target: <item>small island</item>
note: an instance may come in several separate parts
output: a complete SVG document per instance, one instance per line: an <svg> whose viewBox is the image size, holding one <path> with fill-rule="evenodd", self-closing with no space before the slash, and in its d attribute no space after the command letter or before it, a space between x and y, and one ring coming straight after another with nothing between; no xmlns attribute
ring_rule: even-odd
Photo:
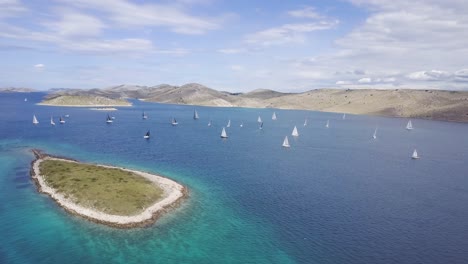
<svg viewBox="0 0 468 264"><path fill-rule="evenodd" d="M121 106L119 107L128 106L132 106L132 104L124 99L103 97L104 96L79 95L60 95L56 96L48 97L37 105L53 106L72 107L106 107Z"/></svg>
<svg viewBox="0 0 468 264"><path fill-rule="evenodd" d="M153 223L165 212L179 205L181 200L187 196L187 189L173 180L149 173L110 166L81 163L75 160L47 155L38 150L32 150L36 158L32 163L31 175L38 188L39 192L47 194L52 198L63 208L70 213L78 215L95 222L118 228L127 228L147 226Z"/></svg>

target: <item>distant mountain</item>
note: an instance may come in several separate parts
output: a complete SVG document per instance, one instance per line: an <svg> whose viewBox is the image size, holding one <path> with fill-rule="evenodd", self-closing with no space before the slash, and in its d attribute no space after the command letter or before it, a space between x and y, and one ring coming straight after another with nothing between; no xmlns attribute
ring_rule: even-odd
<svg viewBox="0 0 468 264"><path fill-rule="evenodd" d="M37 90L30 88L12 87L7 87L3 88L0 88L0 93L9 93L18 92L22 93L37 92Z"/></svg>
<svg viewBox="0 0 468 264"><path fill-rule="evenodd" d="M80 90L78 89L57 91L48 95L48 99L64 96L85 96L107 98L114 100L124 100L130 98L135 98L150 102L211 106L236 107L244 107L298 109L343 113L376 115L400 117L410 117L453 121L468 122L468 91L461 92L436 90L414 90L408 89L404 90L398 89L389 90L367 89L346 90L340 89L325 89L313 90L301 93L285 93L264 89L259 89L246 93L237 93L221 92L196 83L191 83L180 86L164 84L153 86L120 85L101 89Z"/></svg>

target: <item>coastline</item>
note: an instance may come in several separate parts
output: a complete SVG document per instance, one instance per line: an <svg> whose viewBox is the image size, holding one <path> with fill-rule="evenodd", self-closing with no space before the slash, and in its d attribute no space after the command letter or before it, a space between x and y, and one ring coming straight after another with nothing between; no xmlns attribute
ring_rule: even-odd
<svg viewBox="0 0 468 264"><path fill-rule="evenodd" d="M34 149L32 151L36 157L31 166L31 176L37 186L38 192L46 194L56 201L58 205L73 215L77 215L94 222L117 228L131 228L148 226L156 222L157 219L165 213L179 206L182 201L188 196L188 191L186 187L172 180L161 176L140 171L105 165L96 164L96 166L118 169L134 173L149 180L164 190L164 198L156 202L137 215L127 216L114 215L108 214L89 208L78 205L74 203L69 199L65 198L64 194L57 193L52 187L48 186L43 177L41 176L39 166L42 161L48 159L79 163L76 160L44 154L40 150Z"/></svg>
<svg viewBox="0 0 468 264"><path fill-rule="evenodd" d="M82 107L86 108L93 107L129 107L134 106L130 103L131 104L121 105L100 105L96 104L82 105L60 105L44 103L38 103L35 105L46 106L63 107Z"/></svg>

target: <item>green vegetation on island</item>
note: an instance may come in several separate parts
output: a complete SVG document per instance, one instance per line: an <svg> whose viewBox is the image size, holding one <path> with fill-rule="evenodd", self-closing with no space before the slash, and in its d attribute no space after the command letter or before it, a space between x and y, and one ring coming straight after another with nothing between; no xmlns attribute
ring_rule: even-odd
<svg viewBox="0 0 468 264"><path fill-rule="evenodd" d="M40 163L40 171L47 184L63 195L77 204L85 207L92 208L105 213L115 215L134 215L139 213L159 200L163 198L164 191L158 186L147 179L134 173L116 168L109 168L95 165L72 162L60 160L46 159Z"/></svg>
<svg viewBox="0 0 468 264"><path fill-rule="evenodd" d="M61 106L73 106L78 107L83 106L81 107L98 106L102 107L105 106L131 106L132 104L127 101L123 99L118 99L110 98L102 96L80 95L61 95L46 99L40 103L40 105Z"/></svg>

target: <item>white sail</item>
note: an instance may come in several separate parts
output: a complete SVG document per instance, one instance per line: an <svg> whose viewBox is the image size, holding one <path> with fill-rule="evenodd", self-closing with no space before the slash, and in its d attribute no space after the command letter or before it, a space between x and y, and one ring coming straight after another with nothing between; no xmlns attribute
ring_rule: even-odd
<svg viewBox="0 0 468 264"><path fill-rule="evenodd" d="M325 127L328 128L329 128L329 121L328 119Z"/></svg>
<svg viewBox="0 0 468 264"><path fill-rule="evenodd" d="M195 120L199 119L199 116L196 110L194 110L193 120L194 119Z"/></svg>
<svg viewBox="0 0 468 264"><path fill-rule="evenodd" d="M289 141L287 136L285 136L282 146L285 147L289 148L290 146Z"/></svg>
<svg viewBox="0 0 468 264"><path fill-rule="evenodd" d="M411 120L409 120L406 127L407 130L412 130L413 128Z"/></svg>
<svg viewBox="0 0 468 264"><path fill-rule="evenodd" d="M228 138L227 134L224 127L223 127L222 131L220 136L222 137L220 138Z"/></svg>
<svg viewBox="0 0 468 264"><path fill-rule="evenodd" d="M53 117L51 117L50 122L51 125L55 125L55 123L53 119Z"/></svg>
<svg viewBox="0 0 468 264"><path fill-rule="evenodd" d="M243 126L243 121L240 125L241 129Z"/></svg>
<svg viewBox="0 0 468 264"><path fill-rule="evenodd" d="M276 113L274 112L272 116L272 120L277 120Z"/></svg>
<svg viewBox="0 0 468 264"><path fill-rule="evenodd" d="M343 120L347 119L346 118L346 114L344 113L342 117Z"/></svg>
<svg viewBox="0 0 468 264"><path fill-rule="evenodd" d="M260 123L262 122L262 120L260 116L258 116L257 122Z"/></svg>
<svg viewBox="0 0 468 264"><path fill-rule="evenodd" d="M209 128L210 127L212 123L211 124L211 119L208 124Z"/></svg>
<svg viewBox="0 0 468 264"><path fill-rule="evenodd" d="M142 119L146 120L148 117L144 111L143 111L142 115Z"/></svg>
<svg viewBox="0 0 468 264"><path fill-rule="evenodd" d="M412 159L419 159L419 157L416 148L413 152L412 157L411 155Z"/></svg>
<svg viewBox="0 0 468 264"><path fill-rule="evenodd" d="M304 122L303 126L307 126L307 121L308 123L307 117Z"/></svg>
<svg viewBox="0 0 468 264"><path fill-rule="evenodd" d="M291 135L296 137L300 135L299 134L296 125L293 130Z"/></svg>
<svg viewBox="0 0 468 264"><path fill-rule="evenodd" d="M33 124L39 124L39 123L35 115L33 115L33 122L32 120Z"/></svg>
<svg viewBox="0 0 468 264"><path fill-rule="evenodd" d="M229 119L226 127L228 127L229 128L231 124L231 121Z"/></svg>
<svg viewBox="0 0 468 264"><path fill-rule="evenodd" d="M26 102L29 100L26 98L23 100Z"/></svg>
<svg viewBox="0 0 468 264"><path fill-rule="evenodd" d="M377 132L378 128L376 126L376 128L373 135L373 139L376 139L377 137Z"/></svg>

